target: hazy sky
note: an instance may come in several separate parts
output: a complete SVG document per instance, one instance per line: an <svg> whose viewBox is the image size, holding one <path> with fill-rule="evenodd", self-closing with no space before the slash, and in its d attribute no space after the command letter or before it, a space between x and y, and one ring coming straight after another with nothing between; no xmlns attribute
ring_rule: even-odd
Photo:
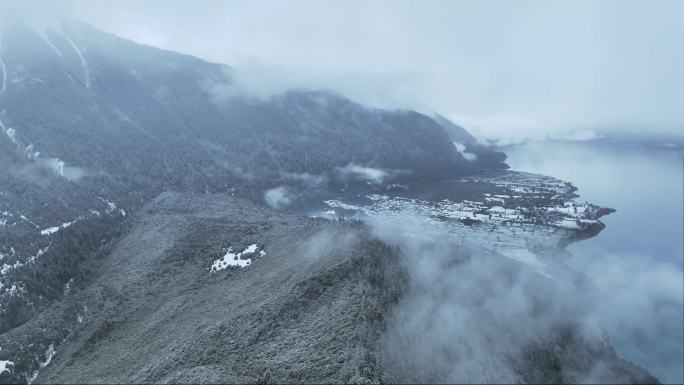
<svg viewBox="0 0 684 385"><path fill-rule="evenodd" d="M294 86L335 89L359 101L383 107L411 107L426 112L437 111L462 124L481 137L515 140L520 138L570 135L583 137L602 132L684 133L684 1L649 0L639 1L527 1L326 1L106 0L43 1L22 1L25 13L38 17L69 16L82 19L104 30L148 44L196 55L205 59L233 65L240 71L242 81L256 93L270 93Z"/></svg>

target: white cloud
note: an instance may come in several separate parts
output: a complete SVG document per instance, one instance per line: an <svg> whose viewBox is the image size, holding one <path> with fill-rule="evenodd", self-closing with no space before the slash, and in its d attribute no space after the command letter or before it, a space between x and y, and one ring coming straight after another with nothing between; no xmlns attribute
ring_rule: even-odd
<svg viewBox="0 0 684 385"><path fill-rule="evenodd" d="M435 0L431 1L321 2L311 0L230 2L207 0L200 4L177 0L117 1L73 0L61 2L66 10L55 13L57 1L32 1L34 11L47 6L49 13L70 14L109 31L145 43L192 54L236 67L238 84L260 95L291 87L335 89L359 101L376 106L413 108L424 112L437 111L475 132L481 138L497 138L506 142L545 138L549 134L569 137L591 129L600 135L608 131L681 133L684 116L679 104L684 98L684 51L678 48L684 29L679 17L684 11L684 2L665 0L654 3L635 0L548 2L543 0L458 2Z"/></svg>
<svg viewBox="0 0 684 385"><path fill-rule="evenodd" d="M285 207L291 204L295 197L293 192L289 188L280 186L272 189L267 190L264 194L264 199L267 204L271 207L275 209L280 209Z"/></svg>
<svg viewBox="0 0 684 385"><path fill-rule="evenodd" d="M454 142L453 143L459 153L468 161L474 161L478 159L477 155L473 153L469 152L466 151L466 147L462 143Z"/></svg>
<svg viewBox="0 0 684 385"><path fill-rule="evenodd" d="M520 348L533 341L543 341L558 325L574 324L588 343L602 343L604 329L620 355L648 368L668 382L681 382L683 273L677 266L660 262L638 255L609 255L579 254L569 260L576 269L584 274L580 280L563 262L554 270L556 279L547 281L526 266L479 249L471 244L449 244L448 230L428 223L424 218L399 213L391 215L377 215L368 219L374 234L384 241L397 246L408 273L409 293L400 300L389 317L383 345L390 360L386 360L386 372L412 382L488 382L497 383L520 382L512 363ZM617 375L597 368L576 381L591 383L608 381L622 384L627 379L595 376Z"/></svg>
<svg viewBox="0 0 684 385"><path fill-rule="evenodd" d="M682 343L684 284L682 280L682 272L677 266L642 255L607 254L603 253L599 255L589 254L578 254L569 262L589 276L593 284L591 295L586 298L585 306L590 309L584 322L598 324L605 328L621 354L626 358L646 366L655 373L665 382L681 382L681 359L684 354Z"/></svg>
<svg viewBox="0 0 684 385"><path fill-rule="evenodd" d="M343 167L338 167L335 169L335 173L341 181L356 180L367 181L372 183L379 184L391 176L391 173L385 170L362 166L350 163Z"/></svg>
<svg viewBox="0 0 684 385"><path fill-rule="evenodd" d="M306 173L296 173L284 172L280 174L282 178L288 181L295 182L301 184L306 187L311 188L322 187L328 183L328 178L326 175L322 175Z"/></svg>

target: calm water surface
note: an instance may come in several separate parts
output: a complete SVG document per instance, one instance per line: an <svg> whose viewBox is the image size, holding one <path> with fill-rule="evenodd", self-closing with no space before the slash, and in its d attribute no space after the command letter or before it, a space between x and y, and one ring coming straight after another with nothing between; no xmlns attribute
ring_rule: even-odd
<svg viewBox="0 0 684 385"><path fill-rule="evenodd" d="M595 238L571 245L569 249L574 255L569 264L591 276L597 283L597 300L592 313L606 330L620 355L648 369L665 382L684 383L683 363L684 359L684 279L683 275L684 253L683 200L684 150L676 148L600 142L544 142L507 147L508 163L512 169L550 175L573 183L578 189L579 199L614 208L618 211L602 219L608 227Z"/></svg>

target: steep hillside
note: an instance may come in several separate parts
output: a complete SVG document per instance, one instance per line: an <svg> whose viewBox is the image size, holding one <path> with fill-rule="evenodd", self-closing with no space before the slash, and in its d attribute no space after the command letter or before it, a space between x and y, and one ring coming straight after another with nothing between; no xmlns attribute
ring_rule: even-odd
<svg viewBox="0 0 684 385"><path fill-rule="evenodd" d="M14 382L34 377L41 382L101 382L110 383L185 382L252 382L267 375L284 382L312 382L379 381L383 370L377 354L377 341L384 324L384 314L398 296L402 282L394 250L369 236L362 223L329 221L283 215L228 196L185 196L164 193L134 218L132 224L108 254L95 261L82 261L86 265L94 264L96 268L65 291L62 298L36 318L0 337L0 359L13 361L12 373ZM230 266L235 260L231 257L224 266L223 257L232 250L251 262L243 268ZM10 372L2 372L6 381Z"/></svg>
<svg viewBox="0 0 684 385"><path fill-rule="evenodd" d="M135 215L122 233L114 238L108 252L75 264L75 268L88 267L88 275L75 278L42 314L0 336L0 360L12 363L0 375L2 382L101 383L391 382L472 379L473 364L493 381L535 382L544 381L573 382L585 380L620 379L633 382L654 381L644 370L618 359L611 347L603 342L589 340L573 327L573 319L561 319L535 331L532 339L525 332L488 341L489 358L474 357L453 356L449 348L434 350L434 336L424 334L432 322L424 318L422 326L414 325L413 318L425 315L426 295L445 309L433 315L438 322L454 303L464 306L461 317L478 317L480 327L456 332L471 336L459 343L467 350L472 340L488 336L483 330L495 330L511 320L486 317L490 310L477 304L497 300L500 290L524 293L537 302L535 314L528 322L538 322L575 305L556 302L558 290L552 281L507 258L470 247L453 247L445 260L433 251L444 273L426 286L415 278L413 260L403 247L391 246L372 235L366 225L355 221L333 221L287 215L224 195L187 195L164 193ZM463 271L487 282L490 288L482 291L457 290L445 295L444 289L455 289L464 282ZM474 262L488 266L487 270L472 270ZM446 245L439 242L430 247L439 250ZM438 324L435 332L450 325Z"/></svg>
<svg viewBox="0 0 684 385"><path fill-rule="evenodd" d="M455 124L442 115L436 114L433 118L445 131L456 148L465 158L475 162L481 167L485 169L503 169L508 167L503 163L506 159L506 155L502 152L497 151L493 146L481 144L464 128Z"/></svg>
<svg viewBox="0 0 684 385"><path fill-rule="evenodd" d="M263 99L251 98L232 87L232 70L224 65L209 63L196 58L137 44L102 32L78 22L66 22L59 28L40 31L21 24L3 30L1 52L5 90L0 95L0 114L7 140L34 162L40 163L69 179L89 177L122 185L129 189L172 188L199 191L208 189L221 191L236 184L270 185L273 179L288 173L328 174L350 164L393 171L399 177L425 179L473 173L483 168L483 164L466 160L452 144L441 126L431 118L414 112L369 109L338 95L323 92L295 91Z"/></svg>
<svg viewBox="0 0 684 385"><path fill-rule="evenodd" d="M467 160L455 148L440 125L428 117L414 112L369 109L336 94L299 90L259 100L234 90L230 67L134 43L103 32L79 22L68 21L55 28L39 29L23 24L5 25L0 34L0 185L0 333L18 326L40 312L56 294L47 294L40 284L42 271L50 267L43 262L70 254L75 260L107 249L101 239L110 239L116 231L100 224L124 223L127 213L135 212L163 191L200 192L224 192L264 202L264 191L276 186L314 182L334 186L367 181L367 176L381 175L380 180L427 179L474 173L485 165ZM64 272L47 287L63 286L72 278L65 264Z"/></svg>

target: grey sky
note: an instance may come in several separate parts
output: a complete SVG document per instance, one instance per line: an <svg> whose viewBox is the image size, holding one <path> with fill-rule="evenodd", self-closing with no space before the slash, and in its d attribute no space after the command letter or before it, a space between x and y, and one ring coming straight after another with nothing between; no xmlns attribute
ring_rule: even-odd
<svg viewBox="0 0 684 385"><path fill-rule="evenodd" d="M441 112L482 137L509 140L555 136L588 137L593 132L684 133L684 1L598 1L362 1L307 1L125 0L109 1L87 0L43 1L24 1L24 12L43 19L57 15L79 18L105 30L144 43L192 54L207 59L236 66L243 82L252 92L269 94L293 86L335 89L361 102L384 107L404 107Z"/></svg>

